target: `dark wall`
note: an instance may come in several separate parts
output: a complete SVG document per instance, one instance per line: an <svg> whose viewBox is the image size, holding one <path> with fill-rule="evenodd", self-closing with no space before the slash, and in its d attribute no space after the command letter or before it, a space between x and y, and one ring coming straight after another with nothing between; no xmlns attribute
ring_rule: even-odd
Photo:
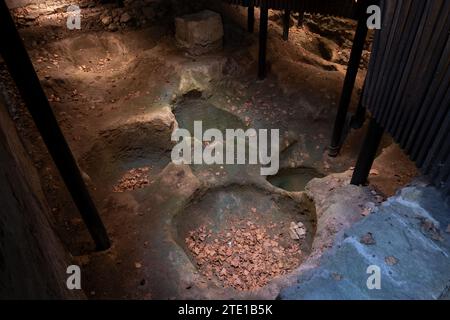
<svg viewBox="0 0 450 320"><path fill-rule="evenodd" d="M418 1L381 1L383 26L376 35L363 98L364 105L368 107L373 117L394 139L407 153L424 175L428 177L450 197L450 44L449 40L450 24L450 0Z"/></svg>
<svg viewBox="0 0 450 320"><path fill-rule="evenodd" d="M83 298L84 294L80 291L69 291L66 287L66 269L70 262L70 257L65 250L56 236L51 226L51 214L43 195L37 173L19 139L15 128L6 110L4 103L0 99L0 299L44 299Z"/></svg>

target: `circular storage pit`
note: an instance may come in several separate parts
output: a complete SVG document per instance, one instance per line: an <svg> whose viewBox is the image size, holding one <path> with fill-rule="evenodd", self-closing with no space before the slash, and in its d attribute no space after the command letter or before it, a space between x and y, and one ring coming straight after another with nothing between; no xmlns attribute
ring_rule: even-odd
<svg viewBox="0 0 450 320"><path fill-rule="evenodd" d="M313 168L301 167L299 168L295 168L281 169L278 174L273 176L269 176L267 179L271 184L281 189L292 192L297 192L304 191L306 186L312 179L317 178L322 178L325 176Z"/></svg>
<svg viewBox="0 0 450 320"><path fill-rule="evenodd" d="M101 133L100 138L96 141L91 149L85 155L81 161L82 167L90 178L98 193L99 192L104 196L112 192L122 192L140 189L148 185L170 161L170 151L172 147L172 143L170 139L171 128L167 127L157 119L153 121L131 123L107 130Z"/></svg>
<svg viewBox="0 0 450 320"><path fill-rule="evenodd" d="M207 193L195 200L181 212L174 217L173 224L174 238L203 276L208 280L219 286L233 288L240 291L257 289L263 287L275 278L289 274L301 264L309 254L315 233L316 223L314 204L308 200L300 202L286 196L273 194L256 187L235 185L228 187L209 190ZM298 239L294 240L291 233L294 225L301 229L303 236Z"/></svg>

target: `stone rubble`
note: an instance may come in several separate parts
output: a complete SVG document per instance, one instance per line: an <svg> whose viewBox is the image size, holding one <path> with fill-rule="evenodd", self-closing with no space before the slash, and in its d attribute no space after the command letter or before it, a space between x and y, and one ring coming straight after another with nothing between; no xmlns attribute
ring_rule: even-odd
<svg viewBox="0 0 450 320"><path fill-rule="evenodd" d="M113 188L113 192L118 193L134 190L146 187L150 184L149 173L151 169L150 167L143 167L141 168L131 169L123 175L123 176Z"/></svg>
<svg viewBox="0 0 450 320"><path fill-rule="evenodd" d="M302 254L299 241L283 247L278 235L271 235L271 230L275 225L260 226L250 220L245 221L235 221L235 226L225 231L215 234L204 225L195 230L191 231L185 240L187 247L192 254L201 273L210 280L215 277L226 287L231 287L241 291L246 290L253 290L264 286L273 278L289 273L299 265Z"/></svg>

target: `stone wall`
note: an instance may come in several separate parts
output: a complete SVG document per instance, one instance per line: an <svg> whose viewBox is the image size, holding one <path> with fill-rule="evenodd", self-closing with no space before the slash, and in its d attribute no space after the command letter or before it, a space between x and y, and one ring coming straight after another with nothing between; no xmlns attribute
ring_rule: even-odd
<svg viewBox="0 0 450 320"><path fill-rule="evenodd" d="M75 299L84 298L84 294L80 291L69 291L66 287L66 269L70 262L71 258L56 236L51 223L51 213L45 200L35 168L25 151L18 136L15 128L6 110L4 103L0 99L0 299L61 299L70 298Z"/></svg>

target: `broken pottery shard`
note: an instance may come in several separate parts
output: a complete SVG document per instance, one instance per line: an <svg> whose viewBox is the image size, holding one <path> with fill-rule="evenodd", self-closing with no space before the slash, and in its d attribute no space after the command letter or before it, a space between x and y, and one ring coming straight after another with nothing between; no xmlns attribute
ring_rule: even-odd
<svg viewBox="0 0 450 320"><path fill-rule="evenodd" d="M300 239L304 239L306 236L306 229L303 223L299 222L297 223L297 227L296 231Z"/></svg>
<svg viewBox="0 0 450 320"><path fill-rule="evenodd" d="M427 219L423 219L421 223L421 228L423 233L427 235L432 239L436 241L443 241L443 237L442 237L438 226L435 225L432 220Z"/></svg>
<svg viewBox="0 0 450 320"><path fill-rule="evenodd" d="M392 256L389 256L385 258L385 261L387 265L392 266L397 265L399 261L396 257Z"/></svg>
<svg viewBox="0 0 450 320"><path fill-rule="evenodd" d="M194 55L199 55L222 48L224 31L223 30L222 17L217 13L209 10L205 10L197 13L175 18L176 34L176 38L178 45L186 49L190 53Z"/></svg>
<svg viewBox="0 0 450 320"><path fill-rule="evenodd" d="M295 222L291 222L289 230L289 234L291 238L291 239L296 240L300 240L300 239L296 231L297 225Z"/></svg>
<svg viewBox="0 0 450 320"><path fill-rule="evenodd" d="M288 273L298 266L302 254L298 243L285 248L276 240L278 236L269 234L264 226L260 226L252 221L240 219L232 221L236 227L216 233L217 237L201 240L203 234L212 232L203 226L189 232L185 240L189 250L193 255L201 274L209 280L213 277L217 277L222 283L224 287L232 287L238 290L251 290L265 286L271 278ZM255 241L259 237L262 241ZM298 228L299 224L294 224ZM269 225L277 225L269 223Z"/></svg>
<svg viewBox="0 0 450 320"><path fill-rule="evenodd" d="M296 222L291 222L289 230L289 234L292 240L301 240L305 238L306 236L306 229L302 222L294 223Z"/></svg>
<svg viewBox="0 0 450 320"><path fill-rule="evenodd" d="M291 238L291 239L296 240L300 240L299 236L298 235L294 229L289 229L289 234Z"/></svg>
<svg viewBox="0 0 450 320"><path fill-rule="evenodd" d="M120 22L123 23L127 23L131 20L131 16L126 12L122 14L120 18Z"/></svg>
<svg viewBox="0 0 450 320"><path fill-rule="evenodd" d="M368 233L361 237L360 242L361 243L367 245L375 245L376 243L375 239L373 237L372 233L368 232L370 233Z"/></svg>
<svg viewBox="0 0 450 320"><path fill-rule="evenodd" d="M141 168L132 169L125 173L118 183L113 188L113 192L118 193L127 191L134 190L148 186L150 182L148 174L150 170L150 166Z"/></svg>

